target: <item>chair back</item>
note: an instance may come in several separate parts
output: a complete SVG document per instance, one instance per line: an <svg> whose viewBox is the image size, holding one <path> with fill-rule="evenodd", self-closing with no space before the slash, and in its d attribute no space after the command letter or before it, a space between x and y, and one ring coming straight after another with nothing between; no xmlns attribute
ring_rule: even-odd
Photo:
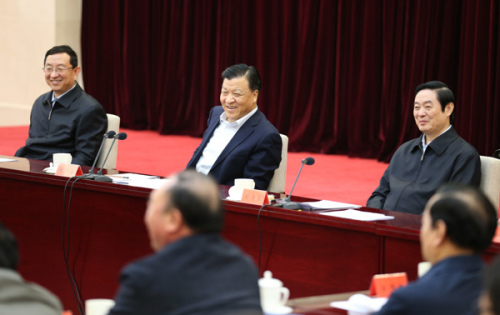
<svg viewBox="0 0 500 315"><path fill-rule="evenodd" d="M498 213L500 194L500 159L495 158L487 156L480 156L481 162L481 180L480 187L482 190L489 198L497 210Z"/></svg>
<svg viewBox="0 0 500 315"><path fill-rule="evenodd" d="M279 167L275 171L267 191L277 193L281 193L285 191L285 186L287 166L288 141L288 137L286 135L280 134L282 141L282 152L281 161Z"/></svg>
<svg viewBox="0 0 500 315"><path fill-rule="evenodd" d="M105 165L103 167L102 164L107 154L114 139L106 139L97 163L96 167L100 168L102 167L106 169L116 169L117 160L118 144L119 140L116 140L110 153ZM106 132L107 132L112 130L119 134L120 121L120 117L112 114L107 114L108 126Z"/></svg>

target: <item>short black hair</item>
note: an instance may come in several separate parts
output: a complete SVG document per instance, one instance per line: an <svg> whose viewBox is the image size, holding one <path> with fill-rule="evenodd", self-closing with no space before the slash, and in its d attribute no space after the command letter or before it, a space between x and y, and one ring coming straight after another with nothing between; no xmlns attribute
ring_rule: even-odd
<svg viewBox="0 0 500 315"><path fill-rule="evenodd" d="M222 230L224 223L224 213L223 204L220 198L217 182L211 177L197 172L193 170L187 170L177 174L177 181L172 188L168 190L170 197L170 204L166 205L167 209L174 207L180 211L188 227L196 233L217 233ZM198 190L197 187L203 186L205 191Z"/></svg>
<svg viewBox="0 0 500 315"><path fill-rule="evenodd" d="M4 268L13 270L17 270L19 259L18 247L17 242L13 234L0 222L0 268Z"/></svg>
<svg viewBox="0 0 500 315"><path fill-rule="evenodd" d="M45 55L44 61L44 65L45 67L45 63L48 56L60 53L67 53L70 57L70 63L74 69L75 68L78 67L78 58L75 51L69 46L67 45L58 45L60 46L55 46L48 50Z"/></svg>
<svg viewBox="0 0 500 315"><path fill-rule="evenodd" d="M428 89L435 91L437 95L437 100L440 102L443 113L447 104L451 103L455 104L455 100L453 92L451 91L445 83L438 81L430 81L425 83L421 84L416 87L415 94L416 96L420 91ZM450 124L454 124L455 118L455 107L450 116Z"/></svg>
<svg viewBox="0 0 500 315"><path fill-rule="evenodd" d="M497 227L497 214L493 205L486 195L479 189L471 186L453 183L443 185L435 193L441 196L431 205L430 212L433 227L439 219L446 224L446 235L453 243L462 248L472 249L476 253L481 253L487 250L491 243Z"/></svg>
<svg viewBox="0 0 500 315"><path fill-rule="evenodd" d="M261 89L261 81L259 73L257 69L253 66L249 66L245 64L237 64L229 67L225 69L222 73L222 80L226 79L230 80L235 78L246 77L249 83L249 88L253 91L258 90L260 93Z"/></svg>
<svg viewBox="0 0 500 315"><path fill-rule="evenodd" d="M488 297L491 303L494 315L500 315L500 256L497 256L493 261L487 268L483 274L483 291Z"/></svg>

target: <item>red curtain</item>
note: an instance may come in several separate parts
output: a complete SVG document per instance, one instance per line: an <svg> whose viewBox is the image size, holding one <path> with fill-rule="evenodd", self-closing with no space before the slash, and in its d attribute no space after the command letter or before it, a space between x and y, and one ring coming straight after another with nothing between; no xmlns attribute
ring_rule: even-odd
<svg viewBox="0 0 500 315"><path fill-rule="evenodd" d="M496 105L500 100L500 3L496 0L469 1L447 0L237 0L105 0L84 0L82 23L82 65L86 90L101 102L107 111L121 116L123 127L135 129L152 129L164 134L203 135L210 107L219 104L220 74L226 67L236 63L254 65L259 69L263 84L258 103L259 107L279 130L290 137L290 150L345 154L387 160L401 143L419 135L413 119L412 111L415 87L424 81L439 80L448 84L456 96L456 128L460 135L476 147L480 154L489 155L500 146L500 112Z"/></svg>

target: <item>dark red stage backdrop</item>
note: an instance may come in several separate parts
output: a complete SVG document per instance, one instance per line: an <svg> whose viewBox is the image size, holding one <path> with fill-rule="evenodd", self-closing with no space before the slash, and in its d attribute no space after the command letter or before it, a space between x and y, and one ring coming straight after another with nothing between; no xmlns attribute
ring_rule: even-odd
<svg viewBox="0 0 500 315"><path fill-rule="evenodd" d="M461 136L474 145L481 155L489 155L500 146L500 74L500 3L496 0L473 1L461 0L306 0L302 1L280 0L149 0L133 1L111 0L84 0L83 5L82 30L82 55L85 89L103 104L108 112L118 114L126 128L156 130L163 134L202 135L210 108L218 103L221 82L220 74L229 64L244 63L254 65L260 70L263 84L258 103L259 107L279 130L290 137L290 150L345 154L387 160L401 143L418 135L412 115L414 89L420 83L431 80L446 82L456 94L456 128Z"/></svg>

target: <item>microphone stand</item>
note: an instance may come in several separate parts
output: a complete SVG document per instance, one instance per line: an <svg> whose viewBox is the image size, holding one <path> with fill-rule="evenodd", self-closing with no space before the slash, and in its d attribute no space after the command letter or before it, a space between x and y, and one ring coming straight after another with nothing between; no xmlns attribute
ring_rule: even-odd
<svg viewBox="0 0 500 315"><path fill-rule="evenodd" d="M305 158L307 159L302 160L302 163L291 190L289 195L285 198L281 200L278 201L279 206L284 207L282 208L296 210L301 209L301 205L299 203L295 202L291 202L291 196L296 184L299 177L301 173L302 169L305 164L309 165L313 165L315 161L312 157Z"/></svg>
<svg viewBox="0 0 500 315"><path fill-rule="evenodd" d="M114 131L110 131L106 133L105 133L99 149L95 159L91 168L87 174L82 175L82 178L86 179L93 180L97 177L97 175L93 173L93 171L100 155L105 142L108 138L113 137L115 136L116 132Z"/></svg>
<svg viewBox="0 0 500 315"><path fill-rule="evenodd" d="M98 174L94 179L95 181L106 182L112 182L112 180L109 176L102 175L104 166L108 158L117 139L119 140L123 140L127 138L127 134L125 133L120 133L115 135L112 143L98 173Z"/></svg>

